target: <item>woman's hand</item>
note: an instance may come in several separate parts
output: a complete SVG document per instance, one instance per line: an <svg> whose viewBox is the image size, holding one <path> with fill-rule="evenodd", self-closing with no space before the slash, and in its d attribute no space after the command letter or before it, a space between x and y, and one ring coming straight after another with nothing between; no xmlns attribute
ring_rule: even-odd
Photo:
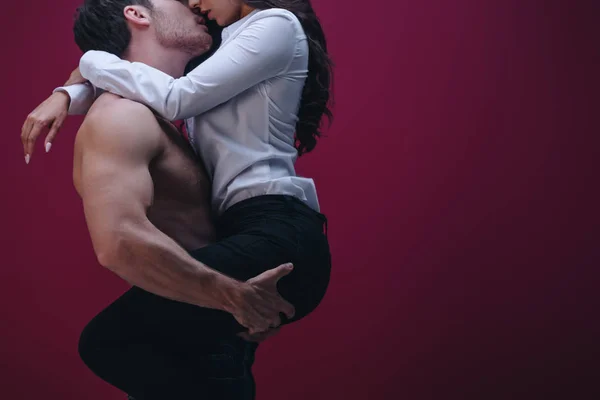
<svg viewBox="0 0 600 400"><path fill-rule="evenodd" d="M45 149L48 153L56 136L68 114L68 110L70 102L70 98L68 94L61 92L56 92L47 99L28 115L22 128L21 137L24 149L26 163L28 164L33 153L36 140L41 134L44 129L50 129L45 141ZM69 80L62 86L68 86L87 82L80 72L78 67L70 75Z"/></svg>
<svg viewBox="0 0 600 400"><path fill-rule="evenodd" d="M277 328L281 323L280 313L285 314L289 319L293 318L295 311L294 307L282 297L277 290L277 284L280 279L292 272L293 268L292 264L285 264L267 271L258 276L240 284L234 292L230 294L228 301L229 307L225 310L232 314L239 323L248 329L248 335L252 336L258 333L266 332L273 328Z"/></svg>
<svg viewBox="0 0 600 400"><path fill-rule="evenodd" d="M36 140L41 135L43 130L50 129L45 141L45 148L46 152L50 151L51 146L57 134L68 114L68 109L70 100L69 95L63 92L55 92L28 115L22 128L21 136L26 162L28 164L33 153Z"/></svg>

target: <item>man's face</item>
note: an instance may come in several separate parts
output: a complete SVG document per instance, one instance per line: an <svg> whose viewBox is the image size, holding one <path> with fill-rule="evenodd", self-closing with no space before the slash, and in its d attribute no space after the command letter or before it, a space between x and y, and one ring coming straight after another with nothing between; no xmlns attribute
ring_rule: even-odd
<svg viewBox="0 0 600 400"><path fill-rule="evenodd" d="M212 44L212 38L202 17L194 13L187 5L187 1L171 0L152 0L154 6L151 24L155 32L157 41L165 48L172 48L182 50L190 54L191 57L202 55L209 50Z"/></svg>

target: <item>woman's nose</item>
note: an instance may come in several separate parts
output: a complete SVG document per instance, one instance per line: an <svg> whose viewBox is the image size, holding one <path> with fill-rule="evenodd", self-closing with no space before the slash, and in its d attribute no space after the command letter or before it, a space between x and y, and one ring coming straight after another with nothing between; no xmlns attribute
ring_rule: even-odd
<svg viewBox="0 0 600 400"><path fill-rule="evenodd" d="M189 8L199 8L200 6L200 0L189 0L188 3Z"/></svg>

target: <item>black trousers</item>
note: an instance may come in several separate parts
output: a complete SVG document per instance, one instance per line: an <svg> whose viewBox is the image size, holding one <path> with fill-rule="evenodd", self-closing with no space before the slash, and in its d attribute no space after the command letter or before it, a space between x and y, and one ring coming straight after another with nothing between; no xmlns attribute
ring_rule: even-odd
<svg viewBox="0 0 600 400"><path fill-rule="evenodd" d="M221 399L254 399L255 389L250 369L256 345L245 342L235 335L244 329L230 314L170 300L133 287L94 318L83 330L79 344L79 354L84 362L97 376L138 400ZM291 196L267 195L249 199L236 204L226 211L217 222L218 242L192 252L194 257L210 267L236 279L244 281L286 262L294 262L294 271L279 281L278 287L279 293L297 309L293 320L282 319L284 324L299 320L314 310L324 297L330 279L331 259L328 242L323 230L326 218Z"/></svg>

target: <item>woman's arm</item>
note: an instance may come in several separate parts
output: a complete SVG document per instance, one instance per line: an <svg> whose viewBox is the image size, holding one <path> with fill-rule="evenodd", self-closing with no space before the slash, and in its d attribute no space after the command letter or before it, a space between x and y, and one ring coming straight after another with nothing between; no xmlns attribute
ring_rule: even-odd
<svg viewBox="0 0 600 400"><path fill-rule="evenodd" d="M94 87L88 83L79 83L74 85L58 87L52 93L62 92L68 95L70 99L68 110L68 115L86 115L96 97Z"/></svg>
<svg viewBox="0 0 600 400"><path fill-rule="evenodd" d="M171 120L178 120L193 117L209 110L229 100L238 94L263 81L285 72L293 59L297 46L298 40L305 36L298 26L298 22L291 13L279 11L270 13L264 11L264 16L252 22L236 37L227 43L211 57L184 77L176 79L163 72L142 63L125 61L109 53L94 51L87 52L81 59L80 68L82 75L95 86L132 100L146 104L165 118Z"/></svg>
<svg viewBox="0 0 600 400"><path fill-rule="evenodd" d="M79 73L79 68L76 68L71 74L64 86L54 90L53 94L32 111L27 117L22 127L21 136L26 163L29 164L34 151L35 143L44 130L49 129L44 146L48 153L67 115L79 115L86 114L98 94L95 90Z"/></svg>
<svg viewBox="0 0 600 400"><path fill-rule="evenodd" d="M65 93L69 99L69 104L68 115L85 115L99 94L97 93L95 89L81 74L79 68L74 69L69 78L62 87L56 88L52 93L60 92Z"/></svg>

